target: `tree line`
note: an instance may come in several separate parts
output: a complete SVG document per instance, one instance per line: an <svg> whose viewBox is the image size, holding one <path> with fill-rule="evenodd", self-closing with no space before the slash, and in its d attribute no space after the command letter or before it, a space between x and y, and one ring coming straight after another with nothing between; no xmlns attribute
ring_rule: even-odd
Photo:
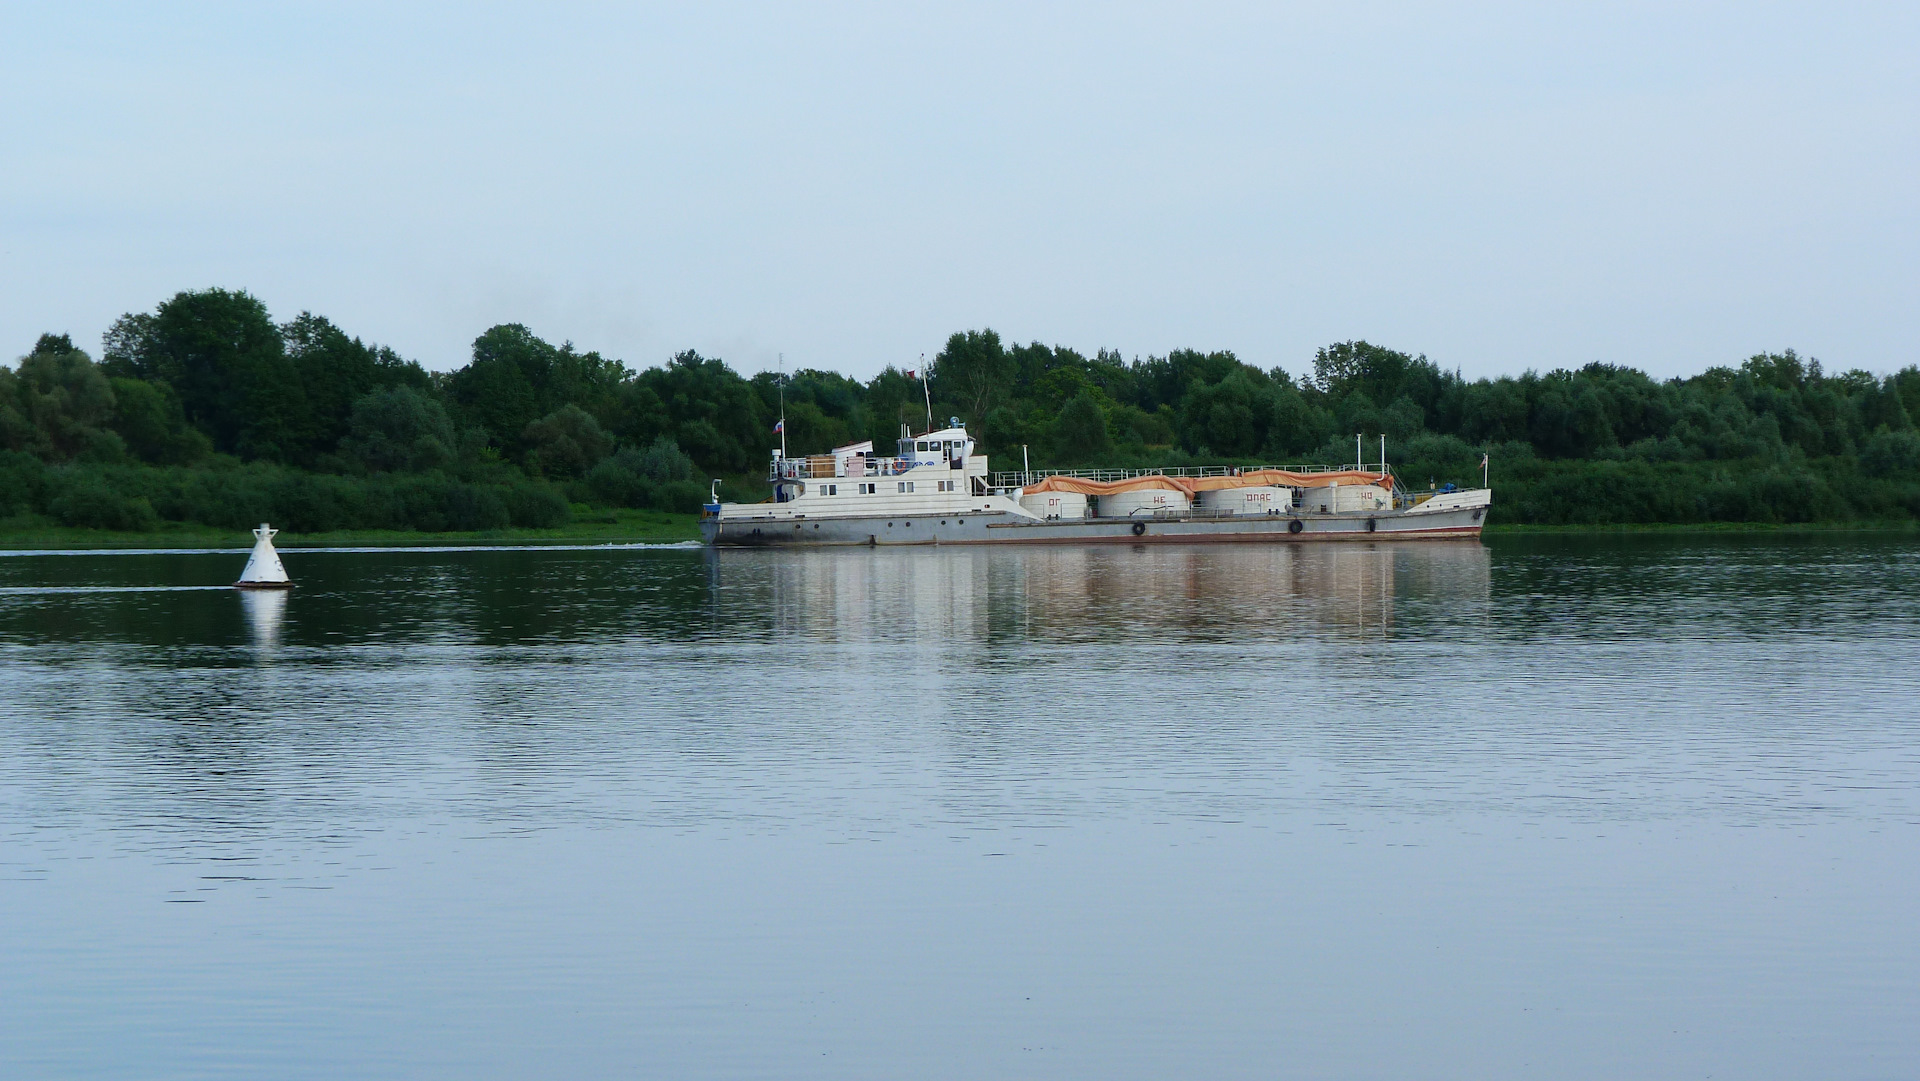
<svg viewBox="0 0 1920 1081"><path fill-rule="evenodd" d="M1881 377L1862 371L1830 372L1789 350L1667 381L1611 364L1471 381L1424 358L1355 340L1318 349L1308 376L1247 365L1230 352L1182 350L1144 359L1037 344L1007 345L991 329L954 333L924 373L889 367L865 382L822 369L740 376L722 361L689 350L643 370L508 323L481 333L465 367L434 373L307 311L282 324L244 290L184 292L111 325L97 359L60 334L44 334L11 370L0 366L0 518L136 530L167 520L236 528L269 518L299 532L352 528L471 530L563 524L579 505L695 510L710 478L727 478L732 496L759 499L757 483L782 414L791 453L810 453L869 438L886 454L902 429L960 416L1003 469L1028 454L1035 466L1350 463L1359 433L1371 461L1384 434L1390 459L1409 483L1476 483L1481 454L1490 455L1503 519L1536 522L1776 521L1910 519L1920 515L1920 367Z"/></svg>

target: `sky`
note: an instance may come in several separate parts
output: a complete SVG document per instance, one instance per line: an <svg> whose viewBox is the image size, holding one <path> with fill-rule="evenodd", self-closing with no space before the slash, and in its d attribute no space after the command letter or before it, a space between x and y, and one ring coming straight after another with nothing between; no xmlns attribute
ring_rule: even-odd
<svg viewBox="0 0 1920 1081"><path fill-rule="evenodd" d="M1143 356L1192 347L1303 373L1318 346L1357 338L1419 354L1474 378L1608 361L1671 377L1791 347L1837 368L1891 372L1920 358L1920 4L1135 4L354 4L0 5L0 357L21 355L42 331L66 332L91 351L113 319L192 288L246 288L283 321L307 309L437 370L459 367L484 329L509 321L644 368L690 348L749 373L782 364L861 376L936 353L951 332L991 326L1005 339Z"/></svg>

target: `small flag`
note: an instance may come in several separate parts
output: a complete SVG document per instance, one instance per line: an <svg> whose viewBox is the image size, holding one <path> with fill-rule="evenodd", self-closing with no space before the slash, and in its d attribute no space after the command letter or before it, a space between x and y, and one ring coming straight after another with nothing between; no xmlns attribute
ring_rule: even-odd
<svg viewBox="0 0 1920 1081"><path fill-rule="evenodd" d="M911 380L918 377L917 370L907 370L904 375Z"/></svg>
<svg viewBox="0 0 1920 1081"><path fill-rule="evenodd" d="M1483 467L1488 466L1489 462L1488 454L1483 453L1483 458L1482 463Z"/></svg>
<svg viewBox="0 0 1920 1081"><path fill-rule="evenodd" d="M778 434L784 432L784 418L783 418L777 422L773 428L773 433Z"/></svg>

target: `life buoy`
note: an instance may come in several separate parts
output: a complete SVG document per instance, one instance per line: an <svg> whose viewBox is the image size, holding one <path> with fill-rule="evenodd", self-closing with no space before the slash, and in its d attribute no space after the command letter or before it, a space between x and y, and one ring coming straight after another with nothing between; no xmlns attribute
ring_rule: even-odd
<svg viewBox="0 0 1920 1081"><path fill-rule="evenodd" d="M904 473L911 467L910 463L904 460L896 460L892 463L891 470L892 475L899 475Z"/></svg>
<svg viewBox="0 0 1920 1081"><path fill-rule="evenodd" d="M1377 531L1377 520L1373 518L1369 518L1367 521L1367 531L1371 533Z"/></svg>
<svg viewBox="0 0 1920 1081"><path fill-rule="evenodd" d="M1146 524L1143 522L1134 522L1131 527L1131 531L1134 536L1142 536L1146 531Z"/></svg>
<svg viewBox="0 0 1920 1081"><path fill-rule="evenodd" d="M1295 518L1290 521L1288 528L1288 532L1297 534L1303 530L1304 524L1302 520Z"/></svg>

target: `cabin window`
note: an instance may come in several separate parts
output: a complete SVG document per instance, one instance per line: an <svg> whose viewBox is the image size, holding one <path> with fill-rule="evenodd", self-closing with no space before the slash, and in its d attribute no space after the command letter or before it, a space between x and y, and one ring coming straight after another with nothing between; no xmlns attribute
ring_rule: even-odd
<svg viewBox="0 0 1920 1081"><path fill-rule="evenodd" d="M916 442L916 450L920 452L927 452L929 449L928 441L923 440Z"/></svg>
<svg viewBox="0 0 1920 1081"><path fill-rule="evenodd" d="M863 483L858 486L859 490L859 494L877 494L877 483Z"/></svg>
<svg viewBox="0 0 1920 1081"><path fill-rule="evenodd" d="M938 491L947 492L955 491L955 481L948 480L938 482Z"/></svg>
<svg viewBox="0 0 1920 1081"><path fill-rule="evenodd" d="M829 496L833 496L837 494L837 485L826 485L824 488L824 495Z"/></svg>

